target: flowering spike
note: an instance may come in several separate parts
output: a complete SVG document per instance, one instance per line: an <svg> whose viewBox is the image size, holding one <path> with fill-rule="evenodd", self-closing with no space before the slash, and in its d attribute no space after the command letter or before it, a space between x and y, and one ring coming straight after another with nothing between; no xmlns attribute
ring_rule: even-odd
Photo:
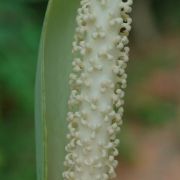
<svg viewBox="0 0 180 180"><path fill-rule="evenodd" d="M73 72L70 76L69 84L70 82L71 91L69 101L69 111L67 116L68 122L69 133L67 136L70 141L66 147L67 154L64 162L66 170L63 174L64 180L88 180L92 179L97 180L107 180L115 177L115 169L117 165L115 158L118 154L117 147L120 141L116 139L116 135L120 130L120 125L122 124L124 89L126 86L126 81L127 77L125 70L127 65L129 49L127 46L128 42L128 35L131 28L131 23L132 21L128 14L131 10L132 0L81 0L81 6L78 10L76 34L74 39L72 52L74 53L75 58L72 64L73 66Z"/></svg>

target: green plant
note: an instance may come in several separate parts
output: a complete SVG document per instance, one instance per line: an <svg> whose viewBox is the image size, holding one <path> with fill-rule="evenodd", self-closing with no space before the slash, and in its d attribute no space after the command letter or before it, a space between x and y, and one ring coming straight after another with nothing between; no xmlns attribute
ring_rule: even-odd
<svg viewBox="0 0 180 180"><path fill-rule="evenodd" d="M62 173L65 180L78 179L87 180L91 179L98 180L106 180L115 176L114 168L118 165L114 157L118 155L117 146L120 142L116 137L116 133L120 131L120 125L122 124L124 88L126 87L126 81L127 75L125 71L127 65L129 48L127 47L128 41L127 37L131 28L131 19L128 15L131 11L132 0L81 0L81 6L78 10L77 23L77 28L75 29L75 21L76 11L79 5L79 0L73 0L70 5L66 0L50 0L44 24L41 42L39 57L37 78L36 105L36 121L38 176L38 180L57 180L62 179ZM70 143L66 142L67 126L69 129L68 138ZM71 54L71 47L74 33L73 51L74 55ZM67 114L68 126L65 120ZM68 86L68 80L70 84L70 92ZM71 70L71 62L74 66ZM65 156L65 148L68 154ZM65 170L63 164L65 158Z"/></svg>

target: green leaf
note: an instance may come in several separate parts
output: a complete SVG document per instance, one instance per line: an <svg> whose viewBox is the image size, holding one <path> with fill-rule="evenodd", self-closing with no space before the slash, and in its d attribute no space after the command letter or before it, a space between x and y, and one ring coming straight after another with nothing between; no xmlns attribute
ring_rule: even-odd
<svg viewBox="0 0 180 180"><path fill-rule="evenodd" d="M61 180L62 178L63 164L65 153L66 136L67 128L66 120L67 106L67 102L69 94L68 83L68 77L71 70L72 55L71 53L73 36L75 28L75 21L76 11L79 4L79 0L50 0L45 18L40 47L38 63L36 85L36 132L37 154L37 168L38 180Z"/></svg>

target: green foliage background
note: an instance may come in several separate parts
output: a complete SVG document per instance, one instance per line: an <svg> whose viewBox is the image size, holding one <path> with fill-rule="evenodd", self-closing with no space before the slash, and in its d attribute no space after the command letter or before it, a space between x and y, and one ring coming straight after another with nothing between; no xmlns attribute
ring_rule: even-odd
<svg viewBox="0 0 180 180"><path fill-rule="evenodd" d="M34 125L34 90L36 67L37 58L40 35L42 24L46 6L46 2L28 1L20 1L16 0L7 2L9 1L0 2L0 179L13 180L19 180L23 179L30 180L35 179L35 148Z"/></svg>
<svg viewBox="0 0 180 180"><path fill-rule="evenodd" d="M0 2L0 179L9 180L31 180L35 179L35 148L34 125L34 89L36 68L38 49L42 24L47 2L42 0L5 0ZM130 98L133 97L132 92L128 92L130 97L127 100L128 114L138 117L142 117L143 123L160 124L170 116L174 116L175 107L171 104L165 104L160 101L154 101L146 106L141 106L135 107ZM177 8L180 7L180 1L176 0L168 1L154 0L152 6L154 10L155 18L159 28L162 33L165 28L168 31L176 31L180 29L180 22L179 24L180 12ZM130 73L129 78L130 87L146 74L150 67L153 67L152 62L161 62L162 56L158 59L153 57L150 61L151 65L144 66L144 70L136 68L136 62L131 64L129 69ZM129 140L128 143L122 140L122 147L120 151L122 155L126 159L131 159L133 149L129 135L124 134L122 137ZM134 71L142 73L136 76L132 75ZM72 0L67 1L67 6ZM154 116L157 121L153 122ZM126 134L128 132L125 127Z"/></svg>

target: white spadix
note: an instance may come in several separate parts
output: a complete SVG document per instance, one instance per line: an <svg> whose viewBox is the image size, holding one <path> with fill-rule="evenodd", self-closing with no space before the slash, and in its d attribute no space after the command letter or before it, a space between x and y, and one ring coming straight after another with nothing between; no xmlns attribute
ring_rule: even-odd
<svg viewBox="0 0 180 180"><path fill-rule="evenodd" d="M129 15L131 11L132 0L81 0L81 6L78 10L77 21L77 26L73 44L73 50L74 56L72 73L70 75L69 81L71 89L70 97L68 102L69 106L69 111L67 115L69 134L67 135L69 142L66 147L67 154L64 162L66 171L62 174L65 180L109 180L115 176L115 169L118 163L115 158L118 154L117 147L119 141L116 137L116 133L120 131L120 125L122 124L124 88L126 87L126 83L127 75L125 71L127 65L129 48L127 47L128 43L128 37L132 21Z"/></svg>

